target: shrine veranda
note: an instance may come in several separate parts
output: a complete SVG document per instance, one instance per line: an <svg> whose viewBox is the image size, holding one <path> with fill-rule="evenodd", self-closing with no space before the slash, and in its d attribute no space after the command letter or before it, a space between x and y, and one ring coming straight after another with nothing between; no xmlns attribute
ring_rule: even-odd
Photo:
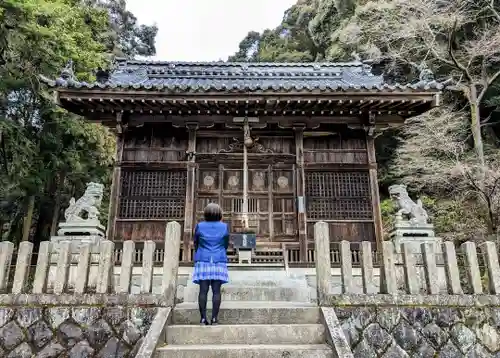
<svg viewBox="0 0 500 358"><path fill-rule="evenodd" d="M202 217L203 208L210 202L220 203L232 233L245 231L244 218L248 218L249 228L257 234L256 257L265 257L270 264L285 246L293 254L288 258L299 263L311 261L314 252L313 225L320 220L329 223L331 242L349 241L353 243L368 241L378 244L383 240L374 138L385 129L403 124L407 118L421 114L438 105L442 85L434 81L423 81L407 85L386 85L381 76L372 75L371 66L361 62L339 63L212 63L154 62L118 59L110 72L99 72L95 83L79 82L69 65L56 80L42 78L52 88L58 105L93 122L108 126L116 132L117 150L112 183L107 238L117 243L132 239L139 243L147 240L164 241L166 222L177 221L182 225L181 261L188 264L192 259L192 234L194 226Z"/></svg>

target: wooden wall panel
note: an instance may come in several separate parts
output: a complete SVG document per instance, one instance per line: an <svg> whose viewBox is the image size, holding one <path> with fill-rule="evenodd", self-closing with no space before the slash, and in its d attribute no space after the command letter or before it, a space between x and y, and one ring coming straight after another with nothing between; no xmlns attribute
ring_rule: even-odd
<svg viewBox="0 0 500 358"><path fill-rule="evenodd" d="M263 137L259 137L259 143L263 145L265 149L270 149L273 153L295 154L295 142L293 137L275 136L272 137L267 136ZM258 132L256 132L256 136L259 136ZM293 135L293 133L290 134Z"/></svg>
<svg viewBox="0 0 500 358"><path fill-rule="evenodd" d="M347 164L364 164L368 163L368 159L366 143L365 139L355 138L343 138L339 135L329 135L331 136L317 137L312 137L304 138L304 159L305 163L324 163Z"/></svg>
<svg viewBox="0 0 500 358"><path fill-rule="evenodd" d="M138 222L130 221L118 221L116 225L115 241L122 241L131 240L139 242L150 240L162 242L164 238L166 226L167 221L142 221ZM178 223L182 225L182 221Z"/></svg>
<svg viewBox="0 0 500 358"><path fill-rule="evenodd" d="M373 222L328 222L330 230L330 242L339 242L343 240L357 243L364 241L376 242ZM314 226L315 222L308 222L307 227L308 237L312 242L314 239Z"/></svg>
<svg viewBox="0 0 500 358"><path fill-rule="evenodd" d="M186 156L186 152L188 144L187 131L184 129L172 127L170 124L165 123L163 124L146 124L142 127L135 128L131 131L126 133L123 154L123 161L127 163L133 162L142 163L156 163L167 162L184 161Z"/></svg>
<svg viewBox="0 0 500 358"><path fill-rule="evenodd" d="M206 153L214 154L219 152L220 150L228 148L229 144L233 142L233 137L219 137L214 135L214 137L197 137L197 153L203 154Z"/></svg>

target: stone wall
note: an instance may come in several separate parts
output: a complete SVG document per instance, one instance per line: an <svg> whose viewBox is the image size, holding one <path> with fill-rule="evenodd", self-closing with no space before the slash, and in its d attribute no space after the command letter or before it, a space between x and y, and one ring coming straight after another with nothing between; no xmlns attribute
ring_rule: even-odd
<svg viewBox="0 0 500 358"><path fill-rule="evenodd" d="M156 292L153 292L153 281L154 245L147 244L143 256L138 292L132 292L132 277L134 266L134 242L128 242L124 245L118 277L114 278L114 243L103 239L97 248L88 243L75 246L71 241L53 242L41 242L37 255L36 265L32 268L33 243L23 242L16 248L12 242L0 242L0 358L112 358L152 357L137 352L147 351L156 344L151 334L150 329L155 318L161 317L160 312L173 305L177 283L178 257L168 253L180 251L180 224L171 221L167 226L165 236L166 258L157 273L161 279ZM98 252L93 263L94 251Z"/></svg>
<svg viewBox="0 0 500 358"><path fill-rule="evenodd" d="M379 280L375 280L375 271L370 243L362 242L360 263L362 295L357 294L356 286L360 286L359 277L355 277L348 242L342 242L340 247L341 269L340 295L333 292L330 258L325 249L329 243L329 233L327 223L315 223L316 262L318 299L321 306L334 308L335 313L330 313L329 320L325 320L333 342L344 342L352 349L348 356L363 358L392 358L417 357L421 358L500 357L500 269L497 245L493 242L484 242L477 247L475 242L463 242L458 253L454 243L446 242L439 246L426 242L417 249L408 243L402 244L401 255L397 255L391 242L381 242Z"/></svg>
<svg viewBox="0 0 500 358"><path fill-rule="evenodd" d="M333 307L338 320L338 325L352 351L353 358L436 358L458 358L462 357L473 358L500 357L500 296L490 295L373 295L350 295L338 296L330 295L328 299L328 306Z"/></svg>
<svg viewBox="0 0 500 358"><path fill-rule="evenodd" d="M120 306L112 307L81 307L0 307L0 357L13 358L29 358L35 355L40 358L65 357L78 358L89 357L133 357L140 346L143 338L147 333L156 312L156 308L133 308Z"/></svg>
<svg viewBox="0 0 500 358"><path fill-rule="evenodd" d="M135 356L143 341L160 306L164 305L161 298L148 297L104 296L85 296L78 298L74 296L61 296L56 298L52 295L26 295L22 297L15 297L11 295L0 295L0 357L11 358L54 358L58 357L81 358L108 357L126 358Z"/></svg>
<svg viewBox="0 0 500 358"><path fill-rule="evenodd" d="M428 307L407 307L368 306L364 307L347 307L335 309L339 321L355 358L398 358L413 357L432 358L436 357L445 358L474 357L500 357L500 307L480 308Z"/></svg>

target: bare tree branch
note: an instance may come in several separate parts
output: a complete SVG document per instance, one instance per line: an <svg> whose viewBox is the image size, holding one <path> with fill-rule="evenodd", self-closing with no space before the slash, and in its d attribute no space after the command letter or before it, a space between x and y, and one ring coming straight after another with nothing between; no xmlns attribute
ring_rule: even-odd
<svg viewBox="0 0 500 358"><path fill-rule="evenodd" d="M490 77L489 80L487 80L485 85L481 91L478 96L478 102L481 103L482 99L489 88L500 76L500 70L499 70Z"/></svg>
<svg viewBox="0 0 500 358"><path fill-rule="evenodd" d="M489 8L495 18L500 22L500 14L495 8L494 4L495 0L491 0L489 4Z"/></svg>
<svg viewBox="0 0 500 358"><path fill-rule="evenodd" d="M455 39L458 20L455 19L455 21L452 30L450 31L448 47L449 54L451 58L453 63L458 69L462 71L465 76L470 82L474 82L474 81L468 69L458 61L454 53L453 47L453 43Z"/></svg>

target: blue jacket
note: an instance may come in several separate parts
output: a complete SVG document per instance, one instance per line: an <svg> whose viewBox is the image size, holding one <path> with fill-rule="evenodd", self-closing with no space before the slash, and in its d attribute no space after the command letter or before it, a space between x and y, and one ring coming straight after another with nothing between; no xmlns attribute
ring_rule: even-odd
<svg viewBox="0 0 500 358"><path fill-rule="evenodd" d="M227 224L219 221L217 222L208 222L204 221L197 224L195 229L194 240L195 253L194 260L196 262L210 262L214 263L223 262L227 262L227 256L226 252L229 242L229 233Z"/></svg>

